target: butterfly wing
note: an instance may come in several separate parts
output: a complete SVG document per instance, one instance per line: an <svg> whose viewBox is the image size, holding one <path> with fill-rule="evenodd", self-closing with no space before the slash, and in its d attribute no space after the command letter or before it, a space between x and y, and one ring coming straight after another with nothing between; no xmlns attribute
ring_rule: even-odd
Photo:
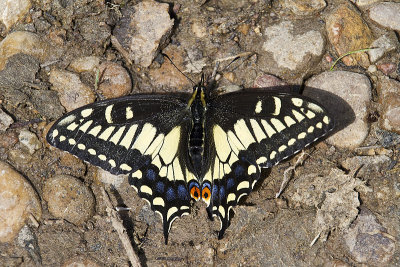
<svg viewBox="0 0 400 267"><path fill-rule="evenodd" d="M129 182L138 192L139 196L148 201L154 211L160 214L163 220L165 241L167 242L168 234L172 222L178 217L190 212L190 196L187 189L187 181L194 178L188 166L187 141L187 133L191 124L190 114L186 107L188 98L163 95L135 95L126 97L97 102L77 109L60 118L51 128L47 136L47 141L52 145L75 155L88 162L114 174L129 174Z"/></svg>
<svg viewBox="0 0 400 267"><path fill-rule="evenodd" d="M206 170L203 183L210 183L212 188L212 196L208 204L207 210L210 216L218 216L221 220L221 229L219 233L221 239L229 223L229 210L237 204L241 197L250 193L260 176L261 168L270 168L282 160L294 154L331 131L334 125L333 121L325 109L314 101L304 96L284 93L248 92L244 91L222 95L210 101L207 111L206 134L206 140L209 140L209 145L205 150L211 160L206 165Z"/></svg>

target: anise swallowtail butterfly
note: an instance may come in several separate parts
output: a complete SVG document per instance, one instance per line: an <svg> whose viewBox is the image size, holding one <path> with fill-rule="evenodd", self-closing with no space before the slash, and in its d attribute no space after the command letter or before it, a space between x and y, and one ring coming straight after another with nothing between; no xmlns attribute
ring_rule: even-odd
<svg viewBox="0 0 400 267"><path fill-rule="evenodd" d="M294 154L331 131L334 126L333 120L324 108L311 99L297 94L260 91L242 91L217 95L210 89L205 87L203 81L194 87L192 94L140 94L96 102L71 111L54 123L47 135L47 141L55 147L67 151L88 162L114 174L129 174L129 182L143 199L147 200L154 211L162 216L163 230L166 244L171 225L175 219L190 212L191 199L205 201L210 219L217 215L221 219L220 239L228 226L231 207L237 205L242 196L249 195L260 176L261 168L270 168L282 160Z"/></svg>

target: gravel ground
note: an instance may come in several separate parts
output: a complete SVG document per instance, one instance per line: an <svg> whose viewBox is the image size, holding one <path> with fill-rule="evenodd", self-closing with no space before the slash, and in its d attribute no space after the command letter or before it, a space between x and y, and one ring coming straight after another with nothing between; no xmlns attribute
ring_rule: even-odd
<svg viewBox="0 0 400 267"><path fill-rule="evenodd" d="M134 250L143 266L229 265L272 266L400 266L400 166L399 162L400 146L400 5L398 1L385 2L374 0L343 1L339 0L262 0L128 1L56 0L52 1L0 0L0 266L131 266L127 254L108 213L102 189L106 189L113 205L130 208L119 212ZM126 177L115 176L48 145L45 136L53 121L75 108L100 100L144 92L191 92L193 84L159 53L166 53L178 68L196 82L200 80L201 72L210 75L218 59L220 63L218 86L221 91L279 86L285 90L297 91L316 99L330 111L337 124L335 131L326 139L263 173L253 192L234 209L234 215L223 239L218 240L219 220L208 220L204 202L194 203L191 214L176 220L171 228L168 245L164 244L161 220L129 185ZM275 198L286 173L292 178L279 197ZM333 64L341 55L352 53Z"/></svg>

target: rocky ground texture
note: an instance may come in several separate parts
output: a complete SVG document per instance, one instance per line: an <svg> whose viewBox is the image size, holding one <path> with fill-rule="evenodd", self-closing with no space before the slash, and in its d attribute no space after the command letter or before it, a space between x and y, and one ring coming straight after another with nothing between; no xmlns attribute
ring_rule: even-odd
<svg viewBox="0 0 400 267"><path fill-rule="evenodd" d="M127 255L107 212L101 188L105 188L115 206L126 206L131 210L120 212L131 243L142 264L149 266L223 265L304 266L400 266L400 42L400 3L396 1L362 0L178 0L156 1L46 0L0 0L0 266L130 266ZM168 54L176 66L195 81L199 80L202 72L210 74L217 60L222 61L218 83L221 90L282 85L296 86L304 94L316 99L330 110L337 124L337 129L331 136L308 149L300 161L298 155L265 172L252 194L234 209L234 216L223 240L217 240L218 221L208 221L204 203L195 203L190 215L176 220L171 229L168 246L164 244L160 219L128 184L126 177L113 176L47 144L44 136L54 120L77 107L100 100L142 92L190 92L192 85L160 52ZM292 179L279 198L275 197L280 188L285 170L293 166ZM244 56L227 66L237 54ZM342 58L334 65L335 60L349 52L354 52Z"/></svg>

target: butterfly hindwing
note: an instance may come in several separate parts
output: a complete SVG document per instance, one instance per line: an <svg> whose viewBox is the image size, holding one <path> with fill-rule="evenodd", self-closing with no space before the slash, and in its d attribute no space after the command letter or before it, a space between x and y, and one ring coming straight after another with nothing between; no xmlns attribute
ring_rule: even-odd
<svg viewBox="0 0 400 267"><path fill-rule="evenodd" d="M212 173L210 183L213 190L212 198L207 209L210 215L217 216L221 219L221 229L219 235L220 239L229 223L229 210L236 205L241 197L250 193L260 176L260 168L269 168L286 158L296 153L314 141L323 136L333 128L333 122L327 113L325 109L310 99L299 95L280 93L269 93L240 92L222 95L210 102L207 111L207 122L206 126L208 139L212 139L207 150L211 158L216 158L207 165L208 173Z"/></svg>
<svg viewBox="0 0 400 267"><path fill-rule="evenodd" d="M129 182L137 190L139 195L150 203L152 209L161 215L164 225L164 233L166 242L170 225L176 217L189 213L190 199L186 184L188 179L195 179L187 167L187 134L190 123L190 113L186 110L187 103L186 99L164 95L136 95L127 97L97 102L75 110L67 114L54 123L47 136L47 141L52 145L69 152L86 161L102 168L114 174L129 174Z"/></svg>

